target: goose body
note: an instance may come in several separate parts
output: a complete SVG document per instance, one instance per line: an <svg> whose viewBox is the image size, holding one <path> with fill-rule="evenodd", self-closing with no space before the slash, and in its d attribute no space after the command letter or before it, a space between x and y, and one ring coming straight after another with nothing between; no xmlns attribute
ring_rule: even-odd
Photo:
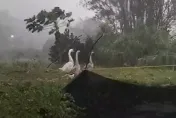
<svg viewBox="0 0 176 118"><path fill-rule="evenodd" d="M71 54L71 53L75 51L72 49L70 49L68 53L69 61L65 64L64 65L62 68L58 68L61 70L68 73L73 70L74 66L74 62L72 57Z"/></svg>

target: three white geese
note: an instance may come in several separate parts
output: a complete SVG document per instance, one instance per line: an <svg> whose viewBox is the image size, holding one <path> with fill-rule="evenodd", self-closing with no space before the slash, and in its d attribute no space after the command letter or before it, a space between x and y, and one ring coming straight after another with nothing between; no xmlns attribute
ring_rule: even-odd
<svg viewBox="0 0 176 118"><path fill-rule="evenodd" d="M71 48L68 52L69 61L61 68L58 68L61 70L68 73L72 72L74 73L68 76L71 78L76 76L81 72L81 68L79 62L78 56L80 52L80 50L77 50L76 55L75 66L74 64L73 57L72 59L71 53L75 51L72 49ZM92 59L92 54L95 52L91 52L91 54L89 58L89 62L87 66L88 71L89 70L92 70L94 66Z"/></svg>

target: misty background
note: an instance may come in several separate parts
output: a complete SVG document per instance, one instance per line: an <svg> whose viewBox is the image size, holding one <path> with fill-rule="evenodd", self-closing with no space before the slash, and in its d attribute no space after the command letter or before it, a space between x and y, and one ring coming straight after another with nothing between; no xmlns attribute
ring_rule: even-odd
<svg viewBox="0 0 176 118"><path fill-rule="evenodd" d="M87 19L92 16L94 15L94 13L90 11L87 10L80 5L79 4L79 0L71 0L73 1L67 0L55 0L47 1L43 2L43 0L33 0L29 1L19 0L1 0L0 3L0 50L1 58L4 58L5 60L9 60L13 58L13 51L20 53L16 55L18 55L22 52L26 52L28 53L28 57L31 58L36 56L39 51L43 50L43 47L45 43L49 44L51 47L54 43L54 36L52 35L48 35L48 30L43 31L39 33L32 33L27 30L26 29L26 25L24 21L24 19L30 17L44 9L46 10L50 10L56 6L60 7L68 12L72 11L72 17L76 20L72 23L71 27L71 31L78 35L82 35L81 34L80 30L84 28L86 24L81 24L78 22L82 22L82 20ZM89 27L91 28L88 33L88 34L92 33L93 34L95 33L93 29L96 27L93 22L92 27L90 27L90 23L85 27ZM48 52L47 50L43 55L47 56ZM36 55L34 54L30 54L30 50L31 52L36 52ZM65 29L60 28L61 32ZM76 31L73 27L77 27ZM11 35L15 35L12 39ZM46 42L48 41L47 40L53 40L51 41ZM67 3L69 3L69 7L68 5Z"/></svg>
<svg viewBox="0 0 176 118"><path fill-rule="evenodd" d="M18 59L24 61L36 58L48 61L48 58L53 58L49 61L54 61L59 54L63 61L57 63L62 64L68 60L67 53L61 54L61 52L65 49L66 45L71 44L72 40L71 35L78 36L82 35L74 45L72 48L81 50L80 57L81 63L85 63L85 56L87 56L88 50L94 40L104 31L105 36L99 41L94 50L95 52L93 59L96 65L106 66L125 66L127 65L132 66L140 64L147 65L176 64L176 42L175 38L176 30L175 31L176 23L176 2L173 0L155 0L151 1L147 0L115 0L117 1L109 0L57 0L44 1L40 0L35 1L33 0L28 1L20 0L0 0L0 61L6 61ZM66 27L59 27L59 31L51 35L48 34L51 29L45 29L40 32L36 32L32 33L26 28L27 24L25 24L24 20L32 17L33 15L37 15L41 10L51 11L54 7L59 7L66 12L72 12L71 16L74 20L69 27L69 33L64 33ZM56 43L58 38L63 44ZM55 36L56 33L59 33L63 36ZM49 49L54 45L53 49ZM57 20L61 20L59 17Z"/></svg>

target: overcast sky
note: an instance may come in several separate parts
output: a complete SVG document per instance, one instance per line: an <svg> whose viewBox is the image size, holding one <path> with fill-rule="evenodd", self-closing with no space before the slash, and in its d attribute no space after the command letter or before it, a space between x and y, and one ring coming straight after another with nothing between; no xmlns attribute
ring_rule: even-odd
<svg viewBox="0 0 176 118"><path fill-rule="evenodd" d="M23 19L31 16L39 12L40 10L44 9L49 10L55 7L56 6L58 6L67 11L72 11L73 15L73 16L75 19L79 19L79 17L84 18L87 16L89 16L88 17L93 15L93 12L91 12L87 10L79 5L79 0L0 0L0 10L8 10L11 14L12 15L19 18L19 19Z"/></svg>
<svg viewBox="0 0 176 118"><path fill-rule="evenodd" d="M72 16L75 20L75 22L72 23L72 25L76 24L76 21L77 21L81 18L83 19L86 17L90 17L94 15L94 13L82 7L79 3L80 0L0 0L0 11L3 10L8 10L10 14L11 15L17 18L22 20L22 21L26 18L30 17L39 12L43 9L50 10L55 7L58 6L62 9L66 11L67 12L72 12ZM49 36L48 33L49 32L43 32L48 36L48 37L42 35L44 34L43 33L39 33L33 34L31 32L31 35L40 36L42 36L42 38L38 38L37 36L37 41L34 37L33 41L31 38L30 41L33 42L31 41L36 42L33 44L38 45L35 47L39 47L41 48L45 42L47 40ZM14 36L17 37L21 37L19 36ZM59 29L62 30L62 29L63 28ZM25 27L24 28L25 30Z"/></svg>

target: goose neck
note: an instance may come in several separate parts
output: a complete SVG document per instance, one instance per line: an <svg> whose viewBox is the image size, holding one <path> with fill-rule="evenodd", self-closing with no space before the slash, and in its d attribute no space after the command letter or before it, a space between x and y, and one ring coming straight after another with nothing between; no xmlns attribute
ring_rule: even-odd
<svg viewBox="0 0 176 118"><path fill-rule="evenodd" d="M89 58L89 62L92 63L93 63L92 58L92 53Z"/></svg>
<svg viewBox="0 0 176 118"><path fill-rule="evenodd" d="M71 51L69 51L68 56L69 58L69 62L73 62L73 59L71 55Z"/></svg>
<svg viewBox="0 0 176 118"><path fill-rule="evenodd" d="M78 56L79 52L76 52L76 61L75 65L79 65L79 61Z"/></svg>

